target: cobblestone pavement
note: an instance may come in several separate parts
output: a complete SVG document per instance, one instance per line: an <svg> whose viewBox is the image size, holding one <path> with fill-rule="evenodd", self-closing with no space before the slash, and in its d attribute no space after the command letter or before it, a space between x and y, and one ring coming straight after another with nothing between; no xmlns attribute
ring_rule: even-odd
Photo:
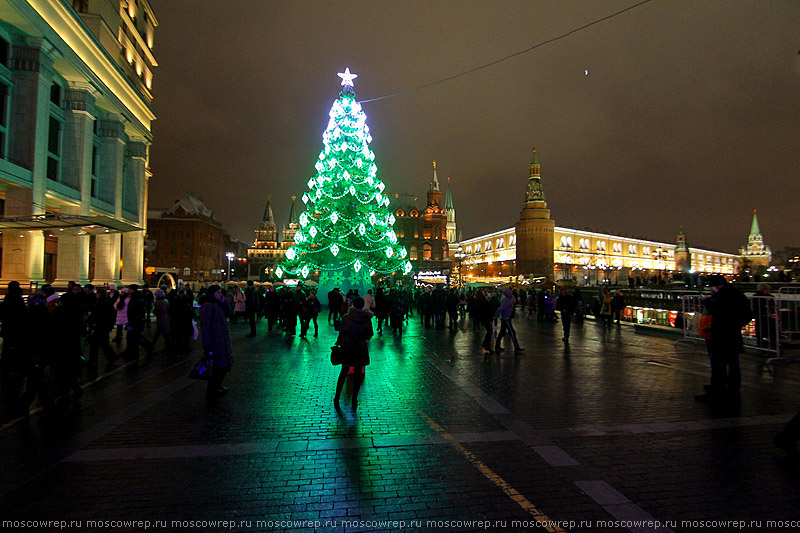
<svg viewBox="0 0 800 533"><path fill-rule="evenodd" d="M390 333L371 340L371 358L356 414L345 400L339 413L331 406L338 368L328 362L336 332L323 320L318 338L303 339L266 332L262 322L254 339L246 338L247 325L231 325L236 354L227 396L207 402L204 383L185 377L201 351L176 356L161 352L88 383L80 407L66 413L53 425L44 424L39 413L6 425L0 432L0 515L7 530L136 531L148 529L171 531L474 531L797 531L800 524L800 467L772 445L772 436L800 407L800 365L763 366L759 357L744 355L744 384L740 409L715 408L694 401L710 373L704 348L644 334L628 325L606 331L591 321L574 327L570 346L561 342L561 326L522 318L515 319L523 354L508 350L485 361L479 340L469 324L454 332L424 329L413 316L401 341Z"/></svg>

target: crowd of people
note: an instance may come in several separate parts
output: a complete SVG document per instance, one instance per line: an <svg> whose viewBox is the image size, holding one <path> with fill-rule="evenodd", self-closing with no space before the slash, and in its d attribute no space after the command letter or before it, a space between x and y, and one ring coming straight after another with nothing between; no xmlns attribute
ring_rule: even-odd
<svg viewBox="0 0 800 533"><path fill-rule="evenodd" d="M0 368L3 396L3 418L27 413L36 398L48 414L83 397L80 380L85 367L87 377L93 380L99 373L101 351L107 369L138 360L143 349L147 358L152 356L156 343L162 338L170 349L189 349L193 331L193 296L188 288L169 291L159 289L154 292L147 286L130 285L126 287L97 287L69 282L66 290L60 294L50 285L42 285L26 298L18 282L12 281L0 307L1 335L3 340ZM143 333L151 326L153 316L156 323L155 332L149 340Z"/></svg>
<svg viewBox="0 0 800 533"><path fill-rule="evenodd" d="M142 350L149 359L163 339L160 349L170 352L189 351L193 339L201 338L205 358L214 365L206 394L211 398L226 394L227 388L221 384L234 363L229 325L243 319L250 326L248 337L256 336L256 323L264 319L267 334L277 330L288 336L298 335L302 339L319 336L319 316L324 309L314 290L304 286L275 288L248 282L246 287L212 285L195 293L187 286L168 289L137 285L97 287L70 282L62 295L46 284L25 299L19 283L11 282L0 306L0 336L3 340L0 367L1 386L0 421L28 413L36 398L48 417L82 398L81 377L92 379L100 373L101 351L106 371L138 361ZM559 291L474 288L468 290L431 286L413 289L370 289L362 296L355 289L344 293L337 288L327 293L327 322L340 332L337 341L345 352L333 402L338 410L343 386L348 375L353 375L352 408L356 410L358 393L370 358L367 340L390 329L401 340L405 323L416 313L423 328L470 332L483 336L482 347L486 359L512 347L515 354L522 353L513 321L518 311L541 322L560 321L563 329L562 342L569 343L572 321L580 322L590 313L605 329L620 323L625 303L622 292L604 288L587 302L578 287L571 293L562 286ZM711 382L697 400L717 403L738 401L741 373L738 356L742 351L741 327L752 319L747 299L718 276L711 278L713 296L706 301L707 312L714 316L708 348L711 365ZM775 443L796 455L797 416L777 438Z"/></svg>

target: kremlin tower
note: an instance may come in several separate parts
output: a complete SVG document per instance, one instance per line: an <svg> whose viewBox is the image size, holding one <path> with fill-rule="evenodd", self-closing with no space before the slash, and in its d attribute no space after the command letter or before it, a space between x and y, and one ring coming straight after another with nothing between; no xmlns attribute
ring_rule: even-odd
<svg viewBox="0 0 800 533"><path fill-rule="evenodd" d="M516 226L516 274L537 277L543 277L552 280L554 273L554 221L550 219L550 212L545 201L540 175L540 167L535 149L533 149L526 198L520 215L520 219Z"/></svg>

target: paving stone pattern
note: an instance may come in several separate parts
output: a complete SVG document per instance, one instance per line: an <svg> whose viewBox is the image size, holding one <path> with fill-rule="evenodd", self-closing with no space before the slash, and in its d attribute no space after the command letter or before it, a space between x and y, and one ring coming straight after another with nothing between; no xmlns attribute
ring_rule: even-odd
<svg viewBox="0 0 800 533"><path fill-rule="evenodd" d="M415 315L401 340L390 333L371 340L371 360L355 414L345 394L340 413L331 406L338 369L328 362L335 331L322 320L319 338L288 337L259 323L257 338L246 338L247 325L231 325L237 360L226 382L230 394L212 401L205 399L205 384L185 377L201 351L178 355L161 352L112 372L85 386L83 402L48 425L39 412L0 429L0 516L6 529L89 531L223 531L662 531L797 531L800 526L800 467L772 446L772 437L800 406L800 365L766 366L758 356L743 356L744 382L740 409L713 408L692 399L709 377L705 348L638 333L627 324L607 332L591 321L574 326L570 345L562 344L560 325L518 318L515 322L524 353L514 355L513 346L488 360L480 353L481 336L466 324L458 331L424 329ZM67 521L42 527L40 520Z"/></svg>

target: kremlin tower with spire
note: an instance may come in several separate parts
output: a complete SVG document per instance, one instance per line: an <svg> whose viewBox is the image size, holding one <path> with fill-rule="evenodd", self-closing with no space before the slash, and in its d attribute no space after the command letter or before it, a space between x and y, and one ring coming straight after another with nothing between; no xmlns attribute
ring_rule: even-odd
<svg viewBox="0 0 800 533"><path fill-rule="evenodd" d="M531 163L526 196L520 216L520 220L516 225L516 274L534 277L544 277L552 280L554 269L554 221L550 219L550 211L545 200L541 182L539 162L534 147Z"/></svg>
<svg viewBox="0 0 800 533"><path fill-rule="evenodd" d="M770 248L765 245L759 227L757 216L757 210L754 209L750 232L747 246L740 249L740 253L744 261L749 264L751 269L760 270L765 270L770 266L771 254Z"/></svg>

